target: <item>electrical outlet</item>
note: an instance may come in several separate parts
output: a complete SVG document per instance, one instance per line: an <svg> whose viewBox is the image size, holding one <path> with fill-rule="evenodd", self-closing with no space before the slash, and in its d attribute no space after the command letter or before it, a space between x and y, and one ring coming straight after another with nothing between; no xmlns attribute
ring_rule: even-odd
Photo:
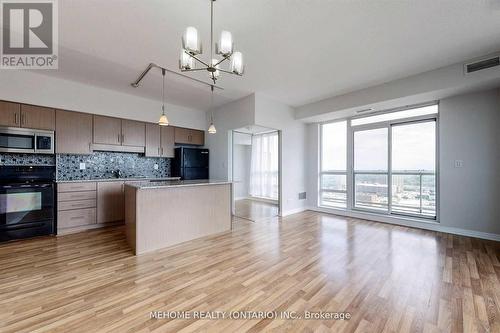
<svg viewBox="0 0 500 333"><path fill-rule="evenodd" d="M464 161L462 160L455 160L454 164L455 168L463 168L464 164Z"/></svg>
<svg viewBox="0 0 500 333"><path fill-rule="evenodd" d="M81 170L85 170L86 168L86 163L83 163L83 162L79 164L79 169Z"/></svg>
<svg viewBox="0 0 500 333"><path fill-rule="evenodd" d="M159 169L159 165L158 164L154 164L154 170L158 170Z"/></svg>

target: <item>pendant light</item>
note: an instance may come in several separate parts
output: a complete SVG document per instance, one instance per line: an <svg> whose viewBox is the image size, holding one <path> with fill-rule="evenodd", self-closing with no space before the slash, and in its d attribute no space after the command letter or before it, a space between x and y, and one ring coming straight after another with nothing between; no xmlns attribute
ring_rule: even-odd
<svg viewBox="0 0 500 333"><path fill-rule="evenodd" d="M216 134L217 131L214 124L213 105L213 99L214 87L215 86L211 85L211 100L210 105L211 113L210 124L208 129L208 133L212 134Z"/></svg>
<svg viewBox="0 0 500 333"><path fill-rule="evenodd" d="M168 118L167 117L165 113L165 104L164 100L165 90L165 80L166 70L162 68L162 75L163 79L162 84L162 113L158 122L158 125L163 126L168 126L169 124Z"/></svg>

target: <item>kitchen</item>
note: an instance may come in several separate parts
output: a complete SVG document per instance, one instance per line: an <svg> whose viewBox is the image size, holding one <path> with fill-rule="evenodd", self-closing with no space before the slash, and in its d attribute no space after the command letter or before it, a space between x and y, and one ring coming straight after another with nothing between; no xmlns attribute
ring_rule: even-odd
<svg viewBox="0 0 500 333"><path fill-rule="evenodd" d="M208 150L202 148L205 141L205 131L197 129L169 126L119 118L5 101L0 101L0 172L1 180L0 205L2 220L0 227L0 237L2 241L45 235L63 235L97 228L122 225L125 219L125 186L153 182L157 185L188 185L193 186L208 178ZM228 207L226 221L230 216Z"/></svg>

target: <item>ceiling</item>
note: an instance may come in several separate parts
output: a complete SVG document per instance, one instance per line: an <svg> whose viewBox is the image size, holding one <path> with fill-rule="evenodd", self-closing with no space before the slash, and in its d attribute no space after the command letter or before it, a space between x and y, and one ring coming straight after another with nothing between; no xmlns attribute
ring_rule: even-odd
<svg viewBox="0 0 500 333"><path fill-rule="evenodd" d="M235 40L237 49L243 52L246 64L246 74L242 78L223 74L220 84L225 90L216 92L215 104L220 105L257 91L292 106L297 106L470 59L500 50L500 0L296 0L217 0L215 4L215 31L217 36L222 28L231 31ZM201 34L205 50L209 50L209 0L59 0L60 63L58 71L42 71L46 74L146 97L161 98L161 77L159 72L146 78L142 87L135 89L129 85L151 61L172 69L177 69L182 33L187 26L196 26ZM184 79L167 76L167 102L197 109L207 109L210 101L209 89ZM206 73L196 73L196 78L207 78Z"/></svg>

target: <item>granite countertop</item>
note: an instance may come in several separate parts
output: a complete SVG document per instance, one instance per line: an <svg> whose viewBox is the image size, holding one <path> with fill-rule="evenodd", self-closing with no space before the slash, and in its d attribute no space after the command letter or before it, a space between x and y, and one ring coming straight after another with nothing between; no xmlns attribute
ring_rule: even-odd
<svg viewBox="0 0 500 333"><path fill-rule="evenodd" d="M139 182L131 184L126 185L140 189L150 189L167 188L175 187L198 186L214 185L229 184L233 183L229 181L208 179L206 180L177 180L157 181Z"/></svg>
<svg viewBox="0 0 500 333"><path fill-rule="evenodd" d="M173 181L179 181L181 177L165 177L161 178L139 177L133 178L135 177L128 177L124 178L98 178L92 179L70 180L57 180L56 183L68 183L91 182L102 182L123 181L131 181L150 182Z"/></svg>

